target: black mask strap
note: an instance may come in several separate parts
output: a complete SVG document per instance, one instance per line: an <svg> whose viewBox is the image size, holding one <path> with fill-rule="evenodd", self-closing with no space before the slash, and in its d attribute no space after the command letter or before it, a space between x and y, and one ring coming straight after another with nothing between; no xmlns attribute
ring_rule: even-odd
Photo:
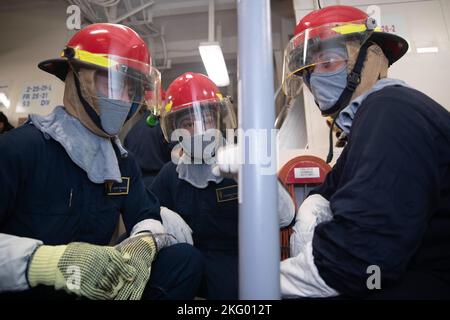
<svg viewBox="0 0 450 320"><path fill-rule="evenodd" d="M322 115L328 115L335 114L333 117L333 121L330 128L329 141L329 150L326 161L328 163L330 163L333 157L333 129L340 112L350 103L352 97L354 92L360 83L361 79L361 75L365 60L367 56L367 50L373 44L369 41L366 41L362 46L359 52L354 68L348 76L347 81L347 85L334 106L330 109L325 112L322 112Z"/></svg>

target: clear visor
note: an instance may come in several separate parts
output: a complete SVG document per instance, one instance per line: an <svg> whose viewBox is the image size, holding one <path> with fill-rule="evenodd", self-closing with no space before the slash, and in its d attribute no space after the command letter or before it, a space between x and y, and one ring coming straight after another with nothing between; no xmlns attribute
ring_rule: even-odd
<svg viewBox="0 0 450 320"><path fill-rule="evenodd" d="M160 87L161 79L159 71L150 65L136 61L109 55L100 55L90 54L91 61L95 61L96 63L80 60L77 62L81 63L80 68L90 69L94 70L93 76L88 79L80 76L79 72L75 73L79 80L84 92L98 99L107 99L118 103L141 105L145 103L148 107L161 106ZM94 57L98 55L96 62Z"/></svg>
<svg viewBox="0 0 450 320"><path fill-rule="evenodd" d="M292 38L287 46L284 54L283 75L283 89L286 95L294 97L299 94L303 80L307 81L309 76L312 72L329 73L340 69L347 62L348 58L346 45L347 41L358 40L362 43L367 35L365 21L357 21L350 23L335 23L308 29Z"/></svg>
<svg viewBox="0 0 450 320"><path fill-rule="evenodd" d="M195 102L190 105L176 111L166 110L163 109L161 113L162 119L161 123L164 134L167 141L172 142L178 141L179 134L175 134L177 129L179 132L183 131L183 135L187 134L191 136L206 134L207 131L211 132L211 128L223 133L224 133L226 129L235 129L237 125L236 117L231 102L226 98L219 102L213 101L209 102L205 101L199 102Z"/></svg>

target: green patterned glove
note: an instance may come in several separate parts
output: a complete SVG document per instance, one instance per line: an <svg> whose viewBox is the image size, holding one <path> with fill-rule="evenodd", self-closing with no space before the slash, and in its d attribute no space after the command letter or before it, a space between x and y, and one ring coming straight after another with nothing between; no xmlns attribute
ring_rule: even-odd
<svg viewBox="0 0 450 320"><path fill-rule="evenodd" d="M91 299L111 299L115 297L124 284L133 281L136 275L136 270L126 262L130 257L125 256L113 247L101 246L75 242L67 245L53 246L42 245L35 252L30 261L28 271L28 278L30 286L34 287L40 284L50 286L54 286L56 290L63 289L71 293Z"/></svg>
<svg viewBox="0 0 450 320"><path fill-rule="evenodd" d="M157 250L155 240L152 234L148 233L137 235L124 240L115 247L124 254L128 254L131 257L128 263L136 269L137 275L134 281L124 285L115 298L117 300L140 300L150 276L152 263L155 257Z"/></svg>

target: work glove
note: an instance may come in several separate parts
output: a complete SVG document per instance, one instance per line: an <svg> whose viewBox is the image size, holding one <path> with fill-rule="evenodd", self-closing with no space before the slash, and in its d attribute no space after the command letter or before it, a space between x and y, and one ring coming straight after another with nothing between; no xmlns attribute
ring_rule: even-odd
<svg viewBox="0 0 450 320"><path fill-rule="evenodd" d="M165 235L155 235L145 232L147 233L141 233L126 239L115 247L119 251L123 254L129 255L131 259L127 262L136 269L137 273L134 281L126 283L119 291L115 298L117 300L140 300L151 274L151 266L158 249L155 239L155 237L165 237Z"/></svg>
<svg viewBox="0 0 450 320"><path fill-rule="evenodd" d="M63 289L68 292L91 299L111 299L115 297L117 293L124 285L124 283L132 281L136 275L136 269L126 263L129 257L124 257L122 253L112 247L92 245L85 243L74 242L67 245L51 246L43 245L38 248L33 255L29 263L27 276L30 286L34 287L40 284L50 286L54 286L55 290Z"/></svg>
<svg viewBox="0 0 450 320"><path fill-rule="evenodd" d="M314 194L305 199L299 208L296 216L296 220L290 240L291 256L294 257L305 247L307 243L312 241L315 227L320 223L331 220L333 218L333 214L330 208L329 201L320 195L318 194Z"/></svg>
<svg viewBox="0 0 450 320"><path fill-rule="evenodd" d="M158 251L165 247L170 246L177 243L175 237L168 232L167 232L165 227L160 221L153 219L145 219L136 224L133 228L131 232L132 237L138 234L145 233L149 233L153 235L155 240Z"/></svg>
<svg viewBox="0 0 450 320"><path fill-rule="evenodd" d="M177 243L188 243L193 245L192 230L189 226L183 219L182 217L175 212L165 207L161 207L160 212L161 218L163 222L163 226L165 227L167 233L173 235Z"/></svg>
<svg viewBox="0 0 450 320"><path fill-rule="evenodd" d="M242 157L238 145L234 144L230 144L220 148L217 151L217 159L216 163L212 168L212 173L216 176L221 176L227 178L234 179L237 183L238 177L239 168L242 163Z"/></svg>

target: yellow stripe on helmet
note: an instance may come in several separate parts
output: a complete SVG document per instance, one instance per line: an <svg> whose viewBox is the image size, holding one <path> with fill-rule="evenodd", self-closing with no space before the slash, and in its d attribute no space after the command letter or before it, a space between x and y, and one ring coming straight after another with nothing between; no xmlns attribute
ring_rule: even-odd
<svg viewBox="0 0 450 320"><path fill-rule="evenodd" d="M337 33L344 35L354 33L363 32L367 30L367 28L365 24L344 24L346 25L341 25L331 28L331 29ZM373 30L376 32L381 32L381 29L382 28L378 27Z"/></svg>
<svg viewBox="0 0 450 320"><path fill-rule="evenodd" d="M109 55L99 54L94 54L87 51L75 48L74 51L75 53L74 58L78 60L96 65L102 67L109 68L118 64L119 63L111 59L107 56ZM60 56L64 56L64 52L62 52Z"/></svg>
<svg viewBox="0 0 450 320"><path fill-rule="evenodd" d="M171 108L172 110L173 101L169 101L165 106L165 110L166 112L170 112Z"/></svg>

